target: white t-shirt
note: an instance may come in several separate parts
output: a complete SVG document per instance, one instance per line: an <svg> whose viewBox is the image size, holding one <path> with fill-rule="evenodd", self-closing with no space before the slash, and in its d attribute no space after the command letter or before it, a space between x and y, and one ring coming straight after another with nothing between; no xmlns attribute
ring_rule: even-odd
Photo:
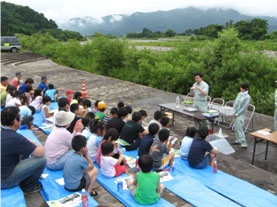
<svg viewBox="0 0 277 207"><path fill-rule="evenodd" d="M29 104L34 107L35 107L36 110L39 110L39 107L42 101L42 96L38 96Z"/></svg>
<svg viewBox="0 0 277 207"><path fill-rule="evenodd" d="M180 153L183 159L187 159L190 149L193 139L193 138L186 136L185 136L182 141L181 147L180 149Z"/></svg>
<svg viewBox="0 0 277 207"><path fill-rule="evenodd" d="M6 97L6 103L7 103L14 97L12 96L8 93Z"/></svg>
<svg viewBox="0 0 277 207"><path fill-rule="evenodd" d="M21 103L19 99L17 98L13 98L11 99L7 102L6 103L5 107L16 107L16 103L17 105L21 105Z"/></svg>
<svg viewBox="0 0 277 207"><path fill-rule="evenodd" d="M156 120L151 120L148 125L147 128L149 128L149 125L153 123L155 123L159 125L159 129L163 128L162 127L161 123Z"/></svg>
<svg viewBox="0 0 277 207"><path fill-rule="evenodd" d="M93 162L95 161L98 150L99 145L103 137L100 137L95 134L93 134L89 137L88 144L87 142L88 153L91 158Z"/></svg>
<svg viewBox="0 0 277 207"><path fill-rule="evenodd" d="M114 165L115 166L117 164L118 160L110 156L101 156L101 171L102 175L106 176L107 177L114 177L116 173Z"/></svg>

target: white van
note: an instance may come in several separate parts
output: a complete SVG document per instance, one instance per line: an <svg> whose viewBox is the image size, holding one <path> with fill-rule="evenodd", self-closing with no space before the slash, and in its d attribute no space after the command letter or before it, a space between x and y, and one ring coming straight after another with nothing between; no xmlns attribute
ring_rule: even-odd
<svg viewBox="0 0 277 207"><path fill-rule="evenodd" d="M13 53L16 53L21 47L19 40L18 41L17 37L13 36L1 36L1 51L9 51Z"/></svg>

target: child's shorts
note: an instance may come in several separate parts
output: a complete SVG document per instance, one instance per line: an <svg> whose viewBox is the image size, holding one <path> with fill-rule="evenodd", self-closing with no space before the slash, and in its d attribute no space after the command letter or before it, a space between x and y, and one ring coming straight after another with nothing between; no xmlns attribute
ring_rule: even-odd
<svg viewBox="0 0 277 207"><path fill-rule="evenodd" d="M116 172L114 176L115 177L116 177L126 172L126 165L121 165L117 163L114 167Z"/></svg>
<svg viewBox="0 0 277 207"><path fill-rule="evenodd" d="M84 173L84 174L80 182L80 184L78 188L76 189L69 189L65 187L66 190L71 191L79 191L83 189L87 189L90 184L90 179L91 181L90 175L89 177L88 173Z"/></svg>
<svg viewBox="0 0 277 207"><path fill-rule="evenodd" d="M211 158L209 154L207 154L202 161L203 162L201 162L195 166L192 166L193 168L200 169L204 168L211 162Z"/></svg>

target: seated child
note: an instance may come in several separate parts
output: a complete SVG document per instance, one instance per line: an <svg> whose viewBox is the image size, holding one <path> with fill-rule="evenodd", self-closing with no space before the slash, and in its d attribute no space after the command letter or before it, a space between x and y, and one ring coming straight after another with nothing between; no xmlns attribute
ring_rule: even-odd
<svg viewBox="0 0 277 207"><path fill-rule="evenodd" d="M124 146L128 151L133 150L135 150L140 147L141 140L143 137L145 135L149 132L143 128L140 124L142 120L142 117L140 113L138 112L134 112L132 115L132 120L128 121L124 126L122 129L120 136L123 140L130 144L129 146Z"/></svg>
<svg viewBox="0 0 277 207"><path fill-rule="evenodd" d="M90 122L90 131L92 134L89 138L87 146L88 148L88 153L90 156L93 162L95 162L96 157L99 145L104 136L106 132L106 128L104 123L102 122L100 122L96 119Z"/></svg>
<svg viewBox="0 0 277 207"><path fill-rule="evenodd" d="M70 103L71 103L74 92L75 91L69 90L67 90L66 93L66 97L70 105Z"/></svg>
<svg viewBox="0 0 277 207"><path fill-rule="evenodd" d="M27 105L29 105L31 103L33 94L34 94L34 91L31 85L26 85L25 89L25 93L24 94L27 98Z"/></svg>
<svg viewBox="0 0 277 207"><path fill-rule="evenodd" d="M106 114L103 112L105 111L107 106L105 102L101 101L99 101L97 106L98 112L95 113L95 118L101 120L99 121L103 121L104 117L105 119Z"/></svg>
<svg viewBox="0 0 277 207"><path fill-rule="evenodd" d="M51 98L51 102L58 101L58 91L62 91L63 89L64 88L59 88L55 89L53 84L49 84L48 87L50 89L46 90L45 95L45 96L49 96Z"/></svg>
<svg viewBox="0 0 277 207"><path fill-rule="evenodd" d="M70 111L75 114L75 116L69 127L66 129L71 133L73 133L76 126L80 123L81 123L81 116L82 110L80 108L79 104L74 104L70 105Z"/></svg>
<svg viewBox="0 0 277 207"><path fill-rule="evenodd" d="M102 143L106 141L108 142L112 142L115 146L115 156L113 156L113 157L118 159L119 157L119 153L117 152L119 147L119 145L114 142L118 139L119 135L116 129L112 128L111 128L110 129L109 128L104 136L104 137L101 141L99 145L96 157L96 161L99 166L101 166L100 163L102 153L101 148Z"/></svg>
<svg viewBox="0 0 277 207"><path fill-rule="evenodd" d="M150 134L145 135L141 141L140 147L139 149L138 156L140 157L145 154L147 154L148 155L153 142L155 137L158 134L159 130L159 126L155 123L151 123L153 124L150 124L148 129L149 133Z"/></svg>
<svg viewBox="0 0 277 207"><path fill-rule="evenodd" d="M127 110L123 107L124 108L119 109L118 114L119 115L113 118L108 122L107 129L111 128L115 128L118 132L120 134L124 125L125 125L125 122L123 121L127 115L128 114Z"/></svg>
<svg viewBox="0 0 277 207"><path fill-rule="evenodd" d="M98 196L98 192L94 191L92 191L98 172L98 170L94 167L92 162L88 154L88 150L86 146L86 139L85 137L81 135L76 135L72 140L72 147L74 151L74 153L70 154L66 160L65 162L64 169L64 174L63 174L65 185L65 189L69 191L79 191L83 189L87 189L88 193L93 197L97 197Z"/></svg>
<svg viewBox="0 0 277 207"><path fill-rule="evenodd" d="M170 166L172 166L174 161L174 154L169 152L172 146L172 142L173 138L172 137L169 141L169 134L170 134L168 129L161 129L158 134L159 140L154 141L151 147L149 155L152 157L153 161L153 170L160 170L166 166L167 164Z"/></svg>
<svg viewBox="0 0 277 207"><path fill-rule="evenodd" d="M139 112L141 113L142 117L142 121L145 120L145 119L148 115L146 111L144 110L140 110ZM141 122L141 124L142 124L142 123Z"/></svg>
<svg viewBox="0 0 277 207"><path fill-rule="evenodd" d="M90 110L95 114L96 114L98 111L99 113L98 104L100 101L101 100L96 100L94 105L96 106Z"/></svg>
<svg viewBox="0 0 277 207"><path fill-rule="evenodd" d="M14 98L16 90L17 90L16 87L12 86L13 85L8 85L6 91L7 93L5 102L6 104L13 98Z"/></svg>
<svg viewBox="0 0 277 207"><path fill-rule="evenodd" d="M124 108L124 102L119 102L117 105L117 109L120 110L118 109Z"/></svg>
<svg viewBox="0 0 277 207"><path fill-rule="evenodd" d="M132 195L137 203L144 205L150 205L156 203L161 196L164 189L164 185L160 183L159 173L151 172L153 165L153 160L150 156L145 154L145 155L141 156L138 161L138 164L142 172L138 172L135 176L135 178L133 182L132 181L128 183L128 188L131 192Z"/></svg>
<svg viewBox="0 0 277 207"><path fill-rule="evenodd" d="M22 91L15 91L14 96L13 98L6 102L5 108L6 107L17 107L21 106L21 102L20 98L21 96L21 100L23 95Z"/></svg>
<svg viewBox="0 0 277 207"><path fill-rule="evenodd" d="M118 115L118 109L114 107L114 109L113 107L110 111L110 115L106 115L104 119L103 118L103 123L107 125L110 120Z"/></svg>
<svg viewBox="0 0 277 207"><path fill-rule="evenodd" d="M101 164L101 172L104 176L109 177L116 177L126 172L126 165L120 165L123 159L123 155L121 149L118 149L119 153L119 158L117 159L113 157L114 153L114 144L106 141L107 142L103 142L101 146L102 155L100 160Z"/></svg>
<svg viewBox="0 0 277 207"><path fill-rule="evenodd" d="M40 111L42 104L42 102L43 90L39 88L37 88L34 93L34 98L30 104L31 106L35 107L36 111Z"/></svg>
<svg viewBox="0 0 277 207"><path fill-rule="evenodd" d="M43 106L42 104L41 113L43 120L47 120L45 119L48 118L52 117L54 113L50 113L50 109L49 106L51 103L51 98L48 96L44 96L42 100Z"/></svg>
<svg viewBox="0 0 277 207"><path fill-rule="evenodd" d="M162 126L162 128L168 129L169 130L170 123L170 119L167 117L165 116L161 118L160 122Z"/></svg>
<svg viewBox="0 0 277 207"><path fill-rule="evenodd" d="M87 99L83 99L82 101L82 105L84 110L84 115L89 112L91 112L91 101Z"/></svg>
<svg viewBox="0 0 277 207"><path fill-rule="evenodd" d="M125 119L124 121L126 122L130 120L131 120L132 108L132 107L128 105L128 106L125 107L128 113L128 114Z"/></svg>
<svg viewBox="0 0 277 207"><path fill-rule="evenodd" d="M58 101L59 112L60 111L64 111L68 112L69 110L69 108L70 106L68 101L67 98L60 98Z"/></svg>
<svg viewBox="0 0 277 207"><path fill-rule="evenodd" d="M93 121L94 118L90 117L92 116L84 116L86 117L82 118L82 123L84 126L84 128L81 134L81 135L85 136L87 140L88 140L91 135L92 135L89 128L90 126L90 122Z"/></svg>
<svg viewBox="0 0 277 207"><path fill-rule="evenodd" d="M22 118L21 125L25 125L28 127L26 128L34 131L38 131L39 129L33 126L33 121L34 117L33 116L36 112L35 108L32 106L27 106L31 112L31 113L30 115L29 111L25 110L27 111L22 113L25 114ZM21 114L21 110L20 108L20 112ZM24 109L23 110L24 112Z"/></svg>
<svg viewBox="0 0 277 207"><path fill-rule="evenodd" d="M180 149L181 158L187 160L191 145L193 141L193 139L196 133L196 128L194 127L188 127L186 132L186 136L183 138Z"/></svg>
<svg viewBox="0 0 277 207"><path fill-rule="evenodd" d="M82 99L82 95L81 92L78 91L74 93L73 99L70 104L80 103L78 101L81 97Z"/></svg>
<svg viewBox="0 0 277 207"><path fill-rule="evenodd" d="M148 128L150 124L154 123L158 124L160 129L162 128L162 126L160 122L162 117L162 112L160 111L156 111L154 114L154 120L151 120L148 125Z"/></svg>
<svg viewBox="0 0 277 207"><path fill-rule="evenodd" d="M216 158L217 150L211 146L211 144L205 140L208 134L208 128L205 126L201 126L198 131L199 137L195 137L191 145L188 157L189 165L193 168L200 169L204 168L208 165L213 165L216 160ZM210 153L206 155L206 156L204 155L208 152Z"/></svg>

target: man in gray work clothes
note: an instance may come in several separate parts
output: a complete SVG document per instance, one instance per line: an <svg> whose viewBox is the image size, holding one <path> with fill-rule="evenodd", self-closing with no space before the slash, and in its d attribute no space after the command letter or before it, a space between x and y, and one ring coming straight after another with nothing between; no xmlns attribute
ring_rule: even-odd
<svg viewBox="0 0 277 207"><path fill-rule="evenodd" d="M195 79L195 82L191 88L189 89L194 92L194 102L193 107L197 109L199 110L197 111L203 112L203 113L208 111L207 104L207 100L209 89L209 87L207 83L202 80L202 74L198 73L194 75ZM195 128L198 130L200 126L200 122L197 120L195 120ZM208 127L209 129L209 122L206 120L205 120L202 125L204 125Z"/></svg>

